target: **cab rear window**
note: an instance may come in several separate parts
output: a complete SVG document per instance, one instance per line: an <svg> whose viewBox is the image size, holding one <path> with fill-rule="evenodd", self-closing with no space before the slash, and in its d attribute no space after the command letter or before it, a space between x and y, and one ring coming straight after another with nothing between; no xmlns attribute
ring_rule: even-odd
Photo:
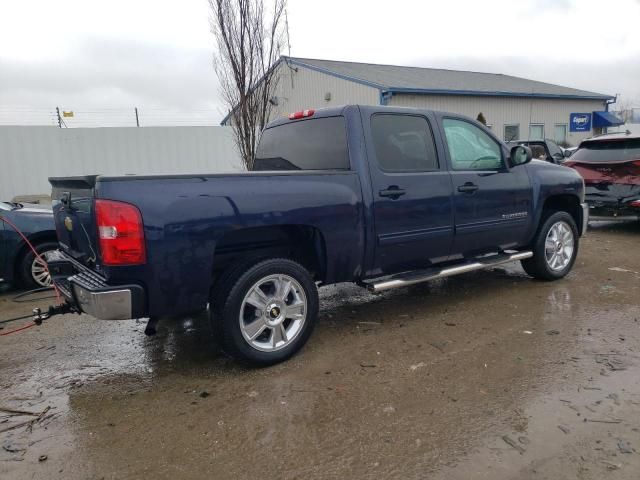
<svg viewBox="0 0 640 480"><path fill-rule="evenodd" d="M294 121L267 129L263 133L258 146L253 167L253 171L330 170L349 170L349 164L345 119L341 116Z"/></svg>
<svg viewBox="0 0 640 480"><path fill-rule="evenodd" d="M583 142L579 149L569 158L573 161L579 161L599 163L627 161L630 160L640 160L640 139L630 139L626 140L618 140Z"/></svg>

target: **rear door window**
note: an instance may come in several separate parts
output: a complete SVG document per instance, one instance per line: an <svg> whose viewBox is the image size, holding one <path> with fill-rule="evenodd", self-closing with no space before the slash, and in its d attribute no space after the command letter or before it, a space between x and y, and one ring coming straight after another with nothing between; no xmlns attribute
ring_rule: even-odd
<svg viewBox="0 0 640 480"><path fill-rule="evenodd" d="M585 142L579 148L569 159L573 161L581 161L597 163L616 162L632 160L640 160L640 139L630 139L626 140L617 140Z"/></svg>
<svg viewBox="0 0 640 480"><path fill-rule="evenodd" d="M396 114L377 114L371 117L372 136L377 160L380 169L387 172L433 171L439 169L438 160L432 131L426 118L419 116Z"/></svg>
<svg viewBox="0 0 640 480"><path fill-rule="evenodd" d="M272 170L346 170L350 169L348 152L345 119L341 116L294 121L270 128L264 131L260 140L252 170L257 171Z"/></svg>

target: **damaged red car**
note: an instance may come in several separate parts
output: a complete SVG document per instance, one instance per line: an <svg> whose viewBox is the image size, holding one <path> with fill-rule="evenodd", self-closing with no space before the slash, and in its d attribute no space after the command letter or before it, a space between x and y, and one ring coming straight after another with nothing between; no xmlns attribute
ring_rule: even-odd
<svg viewBox="0 0 640 480"><path fill-rule="evenodd" d="M563 165L576 169L584 179L585 185L586 201L590 208L590 215L611 217L634 216L640 218L640 135L627 132L607 134L587 139L580 143L578 149Z"/></svg>

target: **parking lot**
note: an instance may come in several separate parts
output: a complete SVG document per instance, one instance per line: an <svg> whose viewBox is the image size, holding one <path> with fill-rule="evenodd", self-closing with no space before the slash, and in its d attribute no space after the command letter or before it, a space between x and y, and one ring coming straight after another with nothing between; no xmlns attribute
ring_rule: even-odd
<svg viewBox="0 0 640 480"><path fill-rule="evenodd" d="M553 283L532 281L517 264L375 295L348 284L321 290L322 311L319 325L307 347L289 362L265 369L246 369L218 353L206 318L188 318L160 325L156 337L144 337L144 321L105 322L75 315L53 318L42 326L0 338L0 477L4 479L169 478L386 478L418 479L515 478L636 479L640 468L640 257L637 253L640 223L594 223L583 241L575 269L566 279ZM0 296L2 317L18 316L33 305L12 303L13 291Z"/></svg>

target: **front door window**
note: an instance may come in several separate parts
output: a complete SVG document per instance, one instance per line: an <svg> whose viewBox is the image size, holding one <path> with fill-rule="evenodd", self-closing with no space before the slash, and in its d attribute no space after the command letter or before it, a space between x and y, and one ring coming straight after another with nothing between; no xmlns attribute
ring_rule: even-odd
<svg viewBox="0 0 640 480"><path fill-rule="evenodd" d="M450 119L444 119L443 124L453 170L497 170L503 168L501 148L488 134L481 129L470 123L462 120Z"/></svg>

